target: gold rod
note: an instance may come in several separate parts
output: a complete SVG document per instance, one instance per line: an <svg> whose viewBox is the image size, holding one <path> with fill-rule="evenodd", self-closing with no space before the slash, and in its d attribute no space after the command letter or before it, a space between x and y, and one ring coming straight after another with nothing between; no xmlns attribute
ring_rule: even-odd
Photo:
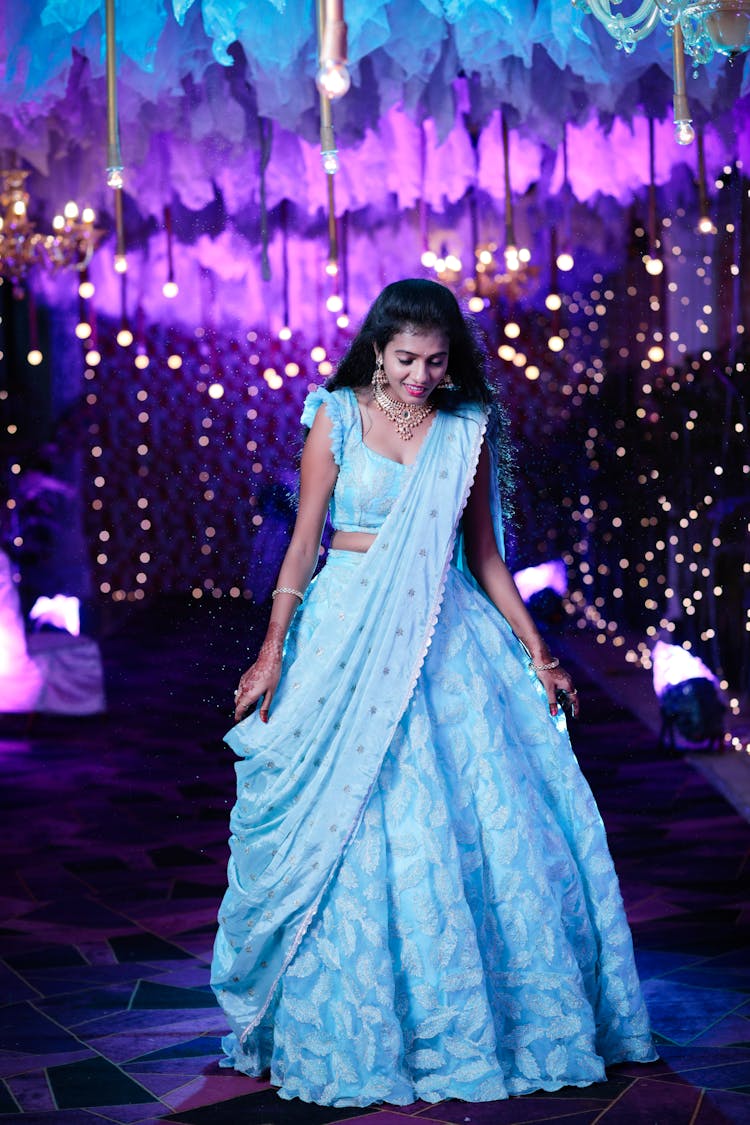
<svg viewBox="0 0 750 1125"><path fill-rule="evenodd" d="M335 200L334 177L333 173L326 173L328 206L328 263L338 265L338 243L335 212ZM321 93L319 97L320 109L320 139L322 152L335 152L336 144L332 121L331 103L329 99ZM319 55L322 51L325 35L327 14L325 0L317 0L316 9Z"/></svg>
<svg viewBox="0 0 750 1125"><path fill-rule="evenodd" d="M122 188L116 188L114 193L115 211L116 245L116 257L125 257L124 215L123 208L123 193Z"/></svg>
<svg viewBox="0 0 750 1125"><path fill-rule="evenodd" d="M656 202L655 169L655 134L653 117L648 117L649 156L649 191L648 195L649 205L648 211L649 217L649 253L654 254L656 250L657 225Z"/></svg>
<svg viewBox="0 0 750 1125"><path fill-rule="evenodd" d="M118 118L116 74L115 4L115 0L105 0L106 77L107 99L107 169L121 169L123 165L120 148Z"/></svg>
<svg viewBox="0 0 750 1125"><path fill-rule="evenodd" d="M333 264L338 264L338 241L335 208L334 177L332 174L327 174L328 214L328 238L329 242L328 261Z"/></svg>
<svg viewBox="0 0 750 1125"><path fill-rule="evenodd" d="M708 217L708 205L705 154L704 139L703 128L699 126L696 131L697 149L698 172L699 207L700 213L699 218L703 219Z"/></svg>
<svg viewBox="0 0 750 1125"><path fill-rule="evenodd" d="M675 122L687 121L691 119L686 87L685 66L684 35L678 19L674 24L673 31L673 116Z"/></svg>

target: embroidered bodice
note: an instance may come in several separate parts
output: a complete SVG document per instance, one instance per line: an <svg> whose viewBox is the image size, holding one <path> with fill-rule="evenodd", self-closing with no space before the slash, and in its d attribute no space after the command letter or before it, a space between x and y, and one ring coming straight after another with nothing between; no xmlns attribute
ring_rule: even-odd
<svg viewBox="0 0 750 1125"><path fill-rule="evenodd" d="M410 471L411 466L405 466L371 450L363 441L360 411L354 391L350 388L340 388L332 392L320 387L306 397L301 422L310 428L319 407L323 405L332 424L331 443L334 460L340 469L330 504L330 518L332 527L336 530L351 532L376 532L390 511L402 487L405 473Z"/></svg>

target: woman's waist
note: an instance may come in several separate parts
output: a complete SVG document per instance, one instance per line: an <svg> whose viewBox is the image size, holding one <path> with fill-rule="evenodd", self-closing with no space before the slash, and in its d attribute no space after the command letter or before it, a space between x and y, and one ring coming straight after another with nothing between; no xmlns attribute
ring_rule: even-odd
<svg viewBox="0 0 750 1125"><path fill-rule="evenodd" d="M338 550L347 552L366 553L376 537L376 533L358 530L336 530L333 534L330 546L330 550Z"/></svg>

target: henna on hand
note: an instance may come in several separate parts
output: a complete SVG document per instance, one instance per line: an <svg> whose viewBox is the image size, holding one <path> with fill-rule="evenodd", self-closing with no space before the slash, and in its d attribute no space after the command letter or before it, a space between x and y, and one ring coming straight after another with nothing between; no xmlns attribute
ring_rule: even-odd
<svg viewBox="0 0 750 1125"><path fill-rule="evenodd" d="M241 676L235 699L235 719L241 717L262 695L265 700L260 712L261 720L266 723L271 699L280 678L285 632L276 622L271 622L255 663Z"/></svg>

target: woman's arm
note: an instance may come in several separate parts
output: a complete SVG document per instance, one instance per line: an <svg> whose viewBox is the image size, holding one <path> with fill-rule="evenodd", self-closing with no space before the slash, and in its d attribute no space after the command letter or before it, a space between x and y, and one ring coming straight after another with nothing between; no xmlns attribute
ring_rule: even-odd
<svg viewBox="0 0 750 1125"><path fill-rule="evenodd" d="M318 409L302 452L298 511L291 539L278 576L277 586L305 592L315 570L329 501L338 475L338 469L331 451L331 437L332 425L325 409ZM239 720L262 696L261 721L267 722L270 705L280 678L283 644L299 600L292 593L279 593L275 598L265 638L256 662L242 675L235 701L235 722Z"/></svg>
<svg viewBox="0 0 750 1125"><path fill-rule="evenodd" d="M476 476L463 518L467 560L470 570L482 588L508 622L512 630L526 648L534 665L539 666L551 663L553 658L525 605L510 573L499 553L494 531L490 508L491 464L486 444L481 451ZM552 716L556 715L559 707L556 695L557 690L572 691L572 680L562 667L536 672L546 691ZM573 713L579 713L576 705Z"/></svg>

